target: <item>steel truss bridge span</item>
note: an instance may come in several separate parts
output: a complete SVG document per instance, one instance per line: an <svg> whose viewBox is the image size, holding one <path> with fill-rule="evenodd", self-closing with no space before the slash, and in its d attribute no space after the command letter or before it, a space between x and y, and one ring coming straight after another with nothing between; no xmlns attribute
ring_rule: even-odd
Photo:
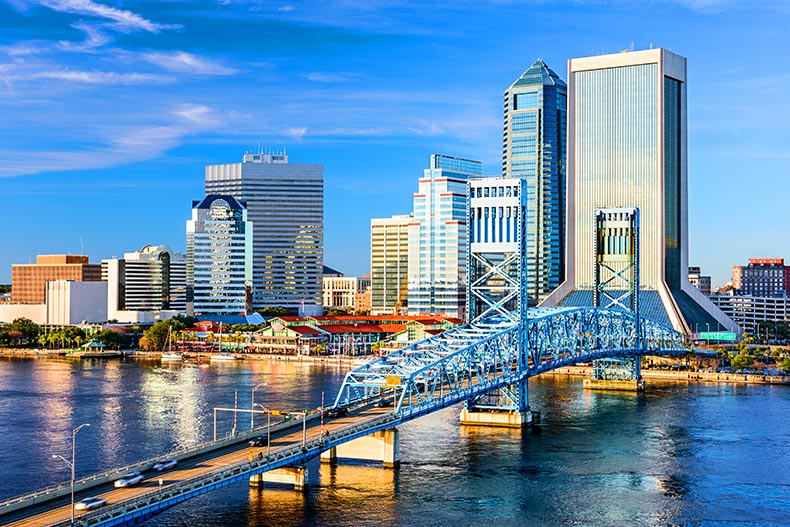
<svg viewBox="0 0 790 527"><path fill-rule="evenodd" d="M639 319L632 313L616 309L596 308L529 308L527 324L519 324L510 317L497 315L453 329L398 350L347 373L334 406L363 404L373 401L394 405L393 413L406 420L516 384L528 378L557 368L604 358L640 357L647 355L681 355L687 352L680 334L671 328L647 319Z"/></svg>

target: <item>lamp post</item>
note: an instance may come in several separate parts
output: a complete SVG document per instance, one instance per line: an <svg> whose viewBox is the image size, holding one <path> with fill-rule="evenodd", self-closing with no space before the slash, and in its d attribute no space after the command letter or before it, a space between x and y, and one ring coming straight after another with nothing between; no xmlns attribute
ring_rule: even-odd
<svg viewBox="0 0 790 527"><path fill-rule="evenodd" d="M262 382L253 387L251 391L251 413L250 430L254 430L254 409L255 405L254 398L254 394L257 389L261 387L268 386L267 382Z"/></svg>
<svg viewBox="0 0 790 527"><path fill-rule="evenodd" d="M254 411L254 407L257 406L261 408L267 415L267 460L270 453L270 441L271 419L271 411L262 405L254 402L253 407L253 413Z"/></svg>
<svg viewBox="0 0 790 527"><path fill-rule="evenodd" d="M74 517L75 513L74 504L75 469L75 452L76 436L79 430L90 425L88 422L75 428L72 433L72 457L70 462L62 456L54 454L53 453L52 458L62 459L71 469L71 523L74 524Z"/></svg>

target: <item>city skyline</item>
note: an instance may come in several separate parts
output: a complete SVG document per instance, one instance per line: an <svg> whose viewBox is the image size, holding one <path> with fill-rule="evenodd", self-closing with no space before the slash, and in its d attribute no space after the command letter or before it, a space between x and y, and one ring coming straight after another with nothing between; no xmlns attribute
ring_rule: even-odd
<svg viewBox="0 0 790 527"><path fill-rule="evenodd" d="M9 283L11 263L25 263L39 254L79 253L83 247L94 263L151 244L167 244L180 253L185 249L183 222L193 198L202 194L204 165L236 162L245 150L288 148L293 163L323 163L326 171L325 263L352 276L369 272L369 219L411 212L411 200L426 157L435 151L484 161L484 174L497 175L501 164L501 90L540 56L565 80L567 59L633 48L665 47L689 58L689 262L713 277L714 286L729 281L730 267L751 257L785 257L789 250L779 212L787 191L780 168L787 155L781 140L788 125L790 80L782 71L789 10L776 2L755 2L744 8L732 1L665 1L637 7L626 2L541 2L533 4L463 3L452 6L335 3L318 12L302 1L269 7L256 2L159 4L61 1L0 3L0 75L4 79L0 100L6 120L0 130L0 223L4 228L5 247L0 256L0 283ZM504 53L518 35L521 53ZM535 32L522 32L527 19Z"/></svg>

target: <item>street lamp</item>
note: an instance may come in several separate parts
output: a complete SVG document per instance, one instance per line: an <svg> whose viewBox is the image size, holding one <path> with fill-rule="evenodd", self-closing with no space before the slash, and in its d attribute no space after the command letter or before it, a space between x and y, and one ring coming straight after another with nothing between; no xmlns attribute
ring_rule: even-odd
<svg viewBox="0 0 790 527"><path fill-rule="evenodd" d="M267 415L267 460L270 453L270 441L271 419L271 411L262 405L254 402L252 410L254 414L254 407L257 406L261 408Z"/></svg>
<svg viewBox="0 0 790 527"><path fill-rule="evenodd" d="M74 497L75 475L75 454L76 436L79 430L90 425L88 422L75 428L72 433L72 457L70 462L62 456L54 454L53 453L52 458L62 459L71 469L71 523L74 524Z"/></svg>
<svg viewBox="0 0 790 527"><path fill-rule="evenodd" d="M251 393L251 417L250 430L254 430L254 408L255 404L254 399L254 394L257 389L261 387L268 386L267 382L262 382L252 388Z"/></svg>

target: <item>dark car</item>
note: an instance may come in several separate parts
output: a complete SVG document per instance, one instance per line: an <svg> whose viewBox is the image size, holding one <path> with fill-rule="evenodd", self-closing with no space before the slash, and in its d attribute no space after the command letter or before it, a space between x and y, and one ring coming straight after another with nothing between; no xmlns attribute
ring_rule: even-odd
<svg viewBox="0 0 790 527"><path fill-rule="evenodd" d="M263 436L259 436L249 441L249 446L265 446L266 444L266 440Z"/></svg>
<svg viewBox="0 0 790 527"><path fill-rule="evenodd" d="M327 412L327 416L332 418L341 417L347 414L349 412L348 411L347 407L341 406L333 408L332 408Z"/></svg>

